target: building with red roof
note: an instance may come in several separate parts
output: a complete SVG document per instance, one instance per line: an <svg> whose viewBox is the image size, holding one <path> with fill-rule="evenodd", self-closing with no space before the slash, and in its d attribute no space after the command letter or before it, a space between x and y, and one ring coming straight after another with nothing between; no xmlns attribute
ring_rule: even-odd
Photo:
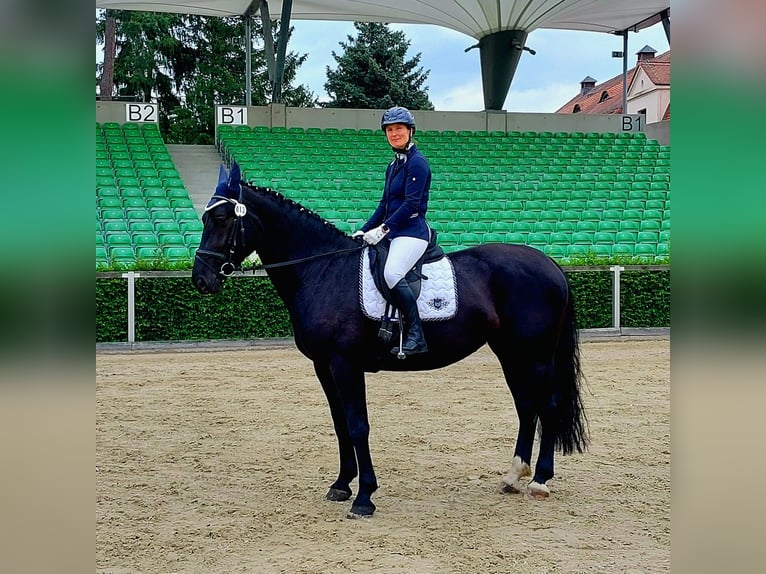
<svg viewBox="0 0 766 574"><path fill-rule="evenodd" d="M645 46L637 54L637 65L627 71L627 114L645 114L647 124L670 119L670 50L657 56L655 50L649 46ZM622 114L622 73L598 85L595 79L589 76L582 81L580 93L561 107L556 113L613 114Z"/></svg>

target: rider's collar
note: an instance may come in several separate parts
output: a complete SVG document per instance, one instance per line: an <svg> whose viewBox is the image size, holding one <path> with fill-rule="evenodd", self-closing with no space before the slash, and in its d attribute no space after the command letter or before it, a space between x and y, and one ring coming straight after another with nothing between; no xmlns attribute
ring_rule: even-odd
<svg viewBox="0 0 766 574"><path fill-rule="evenodd" d="M400 150L393 148L391 149L394 151L396 160L399 161L406 161L410 150L415 145L410 140L404 150Z"/></svg>

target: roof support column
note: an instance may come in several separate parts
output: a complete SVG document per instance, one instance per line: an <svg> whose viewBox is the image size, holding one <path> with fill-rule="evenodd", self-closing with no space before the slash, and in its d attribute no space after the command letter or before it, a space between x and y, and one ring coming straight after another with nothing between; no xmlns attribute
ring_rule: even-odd
<svg viewBox="0 0 766 574"><path fill-rule="evenodd" d="M511 82L516 70L527 36L527 32L522 30L504 30L481 37L479 44L485 110L501 110L509 90Z"/></svg>
<svg viewBox="0 0 766 574"><path fill-rule="evenodd" d="M274 78L274 88L272 94L272 103L282 103L282 87L287 45L290 27L290 21L292 5L292 0L283 0L279 34L278 40L276 66Z"/></svg>
<svg viewBox="0 0 766 574"><path fill-rule="evenodd" d="M627 75L628 63L627 59L628 49L628 36L629 32L627 29L622 32L623 38L623 62L622 85L622 113L623 115L627 114Z"/></svg>
<svg viewBox="0 0 766 574"><path fill-rule="evenodd" d="M669 13L669 9L665 9L661 14L661 19L668 43L670 43L670 28Z"/></svg>
<svg viewBox="0 0 766 574"><path fill-rule="evenodd" d="M244 20L245 28L245 40L244 44L245 54L245 78L246 82L245 105L249 107L252 103L252 31L251 26L253 13L259 8L260 0L254 0L249 6L242 16Z"/></svg>

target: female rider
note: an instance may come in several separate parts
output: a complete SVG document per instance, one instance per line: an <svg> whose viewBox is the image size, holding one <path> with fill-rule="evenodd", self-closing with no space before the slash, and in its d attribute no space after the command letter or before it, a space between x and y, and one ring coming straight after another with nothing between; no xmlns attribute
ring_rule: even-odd
<svg viewBox="0 0 766 574"><path fill-rule="evenodd" d="M405 356L428 351L415 297L404 277L424 253L428 245L431 233L425 217L427 210L431 177L431 172L428 162L412 141L415 128L415 118L407 108L397 106L389 109L382 116L381 127L396 157L387 167L383 195L376 209L368 221L351 237L361 237L369 244L376 244L385 237L390 238L390 248L384 271L384 280L391 291L393 302L405 320L407 334L402 350ZM398 355L399 349L397 345L391 352Z"/></svg>

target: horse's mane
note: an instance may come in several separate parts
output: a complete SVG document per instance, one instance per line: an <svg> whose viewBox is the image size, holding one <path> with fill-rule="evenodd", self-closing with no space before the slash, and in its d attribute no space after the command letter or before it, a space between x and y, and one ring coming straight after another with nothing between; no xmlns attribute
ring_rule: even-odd
<svg viewBox="0 0 766 574"><path fill-rule="evenodd" d="M321 233L330 233L334 235L349 238L347 234L338 228L331 222L323 218L318 214L309 208L273 189L255 185L250 182L242 182L242 184L252 191L269 196L281 204L285 210L295 214L302 219L313 229Z"/></svg>

